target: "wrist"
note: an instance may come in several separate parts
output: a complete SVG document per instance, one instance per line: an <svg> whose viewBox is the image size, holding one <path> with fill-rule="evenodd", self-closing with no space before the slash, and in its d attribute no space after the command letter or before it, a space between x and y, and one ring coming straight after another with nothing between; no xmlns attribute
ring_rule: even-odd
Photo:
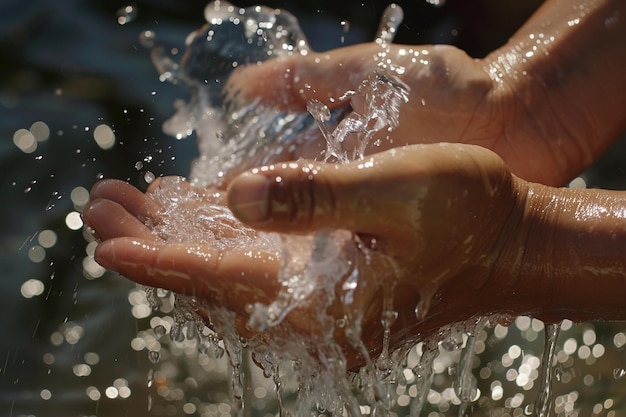
<svg viewBox="0 0 626 417"><path fill-rule="evenodd" d="M534 254L537 248L532 244L538 237L536 231L541 230L540 225L543 221L535 215L534 207L537 205L537 201L542 199L540 190L533 189L535 185L513 176L513 197L514 201L496 238L490 251L490 256L486 259L485 268L489 283L488 286L493 289L492 299L496 300L495 312L512 316L525 315L544 302L543 298L548 294L549 288L538 288L548 283L547 278L534 283L534 274L529 274L528 266L529 260Z"/></svg>
<svg viewBox="0 0 626 417"><path fill-rule="evenodd" d="M507 232L494 271L505 278L511 295L502 299L510 304L511 315L527 314L546 321L557 321L566 318L578 321L599 319L606 320L620 320L626 318L626 310L622 295L626 286L626 217L624 193L602 190L579 190L564 188L554 188L526 182L520 195L520 210L510 220L506 227Z"/></svg>
<svg viewBox="0 0 626 417"><path fill-rule="evenodd" d="M509 147L510 152L519 154L520 150L534 156L532 160L511 164L510 158L503 156L511 166L512 171L525 179L552 185L561 185L588 166L623 132L626 126L623 110L625 103L626 79L622 76L626 55L621 40L626 34L626 24L615 17L626 13L626 3L620 0L554 0L546 2L520 30L505 44L483 59L483 68L495 82L494 94L506 121L502 132L506 137L500 147Z"/></svg>

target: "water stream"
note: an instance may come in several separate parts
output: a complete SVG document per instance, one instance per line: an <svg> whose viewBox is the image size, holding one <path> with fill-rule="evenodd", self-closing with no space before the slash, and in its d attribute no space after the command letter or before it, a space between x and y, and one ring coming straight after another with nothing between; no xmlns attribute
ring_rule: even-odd
<svg viewBox="0 0 626 417"><path fill-rule="evenodd" d="M349 106L331 112L322 102L310 101L306 112L278 112L258 102L247 102L228 95L223 89L229 75L238 67L282 56L309 53L308 44L294 17L287 12L258 6L244 9L219 0L205 8L206 25L187 37L185 53L179 63L172 59L154 41L152 34L144 34L162 80L186 85L193 92L190 101L177 103L177 112L164 126L165 131L180 140L196 131L200 156L194 163L189 181L202 186L220 185L230 170L244 166L251 158L256 166L270 162L284 152L293 153L302 143L321 133L327 143L323 160L341 163L363 158L366 147L374 141L386 140L398 123L398 110L408 99L408 87L396 76L405 69L386 66L384 58L376 70L354 91L348 91L338 100L345 101L357 97L364 102L365 111L351 113ZM286 338L275 333L260 343L251 339L244 343L235 330L233 313L207 305L199 305L209 311L213 332L207 333L202 319L193 313L198 306L197 300L174 293L176 309L171 333L174 340L195 339L201 345L228 352L232 372L232 393L237 400L233 410L244 410L244 385L243 355L250 352L254 361L275 383L280 416L307 415L315 411L331 415L370 416L392 416L391 408L400 401L396 386L404 377L402 366L406 361L406 349L399 353L389 351L390 328L398 315L388 290L380 323L383 328L382 352L376 360L371 359L361 339L360 319L346 304L341 328L365 359L365 365L357 375L357 394L346 367L346 358L334 339L335 325L331 324L316 342L315 350L305 348L313 342L296 334ZM188 213L185 203L200 197L183 186L180 178L163 181L154 196L168 207L164 223L153 230L167 240L207 242L222 248L249 247L279 252L283 263L280 275L283 289L272 303L250 305L250 326L260 332L277 327L293 309L306 302L314 292L318 298L327 300L319 310L317 321L332 324L336 320L324 312L335 296L334 288L343 280L343 288L356 288L361 268L354 251L346 251L345 247L363 250L348 232L322 232L312 237L287 236L259 233L242 226L227 210L217 204L208 204L199 212ZM441 352L460 352L454 392L460 417L471 414L472 405L480 398L474 368L479 333L497 324L498 318L491 317L451 326L423 342L419 363L413 367L416 392L410 398L410 415L418 417L427 403L435 374L434 365ZM539 366L542 376L535 414L539 417L548 416L551 404L551 379L558 326L547 327L545 352ZM402 19L402 8L391 4L383 15L376 41L381 46L380 58L384 56ZM296 383L298 393L293 404L287 405L285 388ZM427 315L428 297L424 297L415 311L419 318ZM147 289L153 308L158 309L160 302L156 289ZM283 365L294 369L288 376L281 374ZM191 225L184 220L195 218ZM356 143L346 138L358 138Z"/></svg>
<svg viewBox="0 0 626 417"><path fill-rule="evenodd" d="M376 41L380 46L380 66L354 91L347 91L339 99L344 101L357 97L365 104L359 114L344 108L332 112L319 101L308 102L308 113L277 112L258 103L243 102L226 94L223 88L229 75L239 66L287 55L309 53L308 44L295 19L288 12L259 7L241 9L224 2L214 2L205 8L206 25L188 37L186 52L177 64L157 46L153 48L153 58L163 80L184 84L192 90L192 99L186 103L179 103L177 113L165 124L165 130L180 140L195 130L199 142L200 156L194 163L190 181L205 186L220 184L230 170L261 154L265 157L255 163L269 162L288 147L293 151L303 141L321 131L327 145L323 160L341 163L363 158L367 147L377 135L376 141L386 140L398 123L398 110L408 99L408 87L396 76L405 70L388 65L384 57L402 18L402 10L396 5L389 6L383 15ZM261 332L278 326L292 310L304 302L314 293L328 305L335 299L334 288L343 280L343 288L358 287L361 267L354 251L367 250L355 244L355 237L346 232L322 232L312 237L267 235L244 228L225 208L207 203L200 212L186 212L185 203L199 198L194 191L185 189L180 179L163 180L154 196L167 207L163 224L154 228L154 232L168 240L206 242L218 247L251 247L278 251L283 261L280 277L283 289L270 305L250 305L250 326ZM382 352L374 362L361 340L361 318L352 311L349 303L344 304L344 321L341 327L350 342L366 359L358 377L363 398L356 397L347 379L346 358L334 338L335 325L326 326L321 338L314 341L292 334L288 341L274 333L260 344L253 340L246 341L245 346L266 374L274 377L281 416L290 414L283 400L283 387L286 383L279 374L280 364L290 360L297 364L296 378L300 393L293 408L298 416L322 409L333 415L365 415L387 416L398 397L391 387L396 386L400 363L389 347L390 330L398 314L393 308L392 290L386 289L381 324L383 328ZM463 346L453 341L466 334L467 339L455 391L461 402L459 415L464 415L469 405L476 397L476 380L472 373L475 350L475 333L489 323L489 318L466 324L453 331L443 331L423 344L427 347L414 371L419 382L417 394L411 404L411 415L418 416L425 404L434 374L432 368L441 344L456 351ZM201 305L210 315L212 327L223 341L231 363L234 398L243 398L242 352L244 347L234 328L232 313L208 305ZM180 328L191 321L193 329L186 338L204 340L202 320L193 313L198 300L175 294L177 312L172 334L173 339L180 339ZM322 303L317 319L320 323L335 322ZM155 290L148 290L154 308L160 304ZM423 300L417 316L428 314ZM232 239L220 239L225 227ZM212 336L208 341L215 345L218 339ZM304 348L312 343L316 343L315 349ZM192 224L185 223L188 218L196 219Z"/></svg>
<svg viewBox="0 0 626 417"><path fill-rule="evenodd" d="M233 68L283 55L307 53L309 45L291 14L260 7L241 9L223 2L206 7L207 25L189 37L184 59L165 43L162 21L140 35L141 43L150 48L165 91L183 85L192 93L189 99L176 102L176 113L163 128L172 138L161 138L159 126L138 136L135 125L152 126L150 111L126 105L140 97L171 112L159 87L129 89L126 62L147 60L136 52L142 47L135 41L128 58L113 54L103 63L89 54L76 54L78 60L127 81L116 87L123 92L124 114L120 118L73 100L71 87L58 80L77 80L72 64L64 64L60 79L50 78L50 98L45 91L31 99L35 106L6 123L29 98L25 95L0 92L4 124L14 131L14 142L1 149L19 154L20 158L3 158L3 195L18 206L19 215L3 211L3 316L5 323L0 352L0 414L9 416L84 415L139 415L150 407L153 415L245 416L287 415L462 416L519 417L527 415L620 417L623 404L625 330L618 324L564 322L558 330L528 317L512 318L505 324L487 318L444 328L435 337L397 352L388 346L396 313L392 299L386 299L380 319L382 354L370 359L361 338L359 317L350 310L330 326L345 332L354 348L363 352L368 364L356 373L346 372L343 354L328 332L316 342L325 348L314 357L306 357L310 340L278 338L281 343L240 343L231 312L212 308L212 332L194 312L198 301L158 289L137 290L98 267L93 260L93 241L84 250L78 211L85 205L88 186L104 175L150 182L163 164L186 173L187 163L168 154L171 143L188 145L195 134L200 154L188 179L202 186L221 181L229 170L255 155L253 165L266 163L313 137L326 141L329 150L319 158L338 163L361 157L364 145L377 146L376 121L385 121L392 128L394 112L385 110L376 99L395 100L399 107L406 98L404 86L394 77L394 68L378 68L361 87L338 98L370 97L370 112L363 120L350 114L349 106L330 112L321 103L309 102L310 112L277 113L258 104L224 96L222 87ZM272 303L250 306L255 321L250 325L270 333L302 302L330 277L346 276L342 283L346 299L351 298L363 266L352 263L356 254L339 250L354 237L347 233L323 233L309 240L261 233L239 227L232 214L215 203L189 213L184 201L199 197L182 186L182 179L168 178L156 196L169 204L171 221L156 232L170 240L201 239L223 247L240 245L278 252L285 261L281 278L287 290ZM113 52L127 43L109 44L90 12L83 7L68 7L61 15L74 17L50 28L88 26L92 37L72 36L84 51ZM140 31L147 10L132 4L107 17L117 29ZM381 53L393 39L403 14L398 6L385 11L377 37ZM28 50L29 59L41 59L47 72L54 67L54 54L66 58L72 47L55 53L51 42ZM355 20L340 22L342 37L358 26ZM52 110L71 103L59 124ZM108 151L112 147L132 156L126 163ZM150 77L148 68L142 66L132 84ZM337 140L348 135L361 136L360 144ZM119 354L110 347L124 344L131 354ZM428 302L417 305L417 316L427 314ZM16 272L13 261L24 258L27 266ZM111 171L95 162L110 159ZM136 153L134 142L149 143ZM6 82L29 80L29 73ZM59 160L76 162L59 169ZM4 248L20 247L14 254ZM125 306L133 312L124 318ZM233 39L253 39L242 44ZM36 21L45 30L45 19Z"/></svg>

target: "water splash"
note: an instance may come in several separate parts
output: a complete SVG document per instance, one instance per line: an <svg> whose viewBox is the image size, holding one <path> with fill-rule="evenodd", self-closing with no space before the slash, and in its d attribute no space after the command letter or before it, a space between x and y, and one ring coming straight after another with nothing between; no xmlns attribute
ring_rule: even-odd
<svg viewBox="0 0 626 417"><path fill-rule="evenodd" d="M476 398L477 390L477 381L472 372L474 360L476 355L476 334L480 332L489 322L489 318L482 318L477 321L476 327L467 333L467 341L459 364L460 370L458 378L454 388L457 396L461 401L458 416L461 417L465 416L469 404Z"/></svg>
<svg viewBox="0 0 626 417"><path fill-rule="evenodd" d="M229 77L237 67L259 63L272 58L283 57L297 54L306 55L309 51L309 45L294 16L285 11L261 6L238 8L224 1L215 1L205 8L206 25L189 35L186 41L186 50L179 63L166 53L165 49L157 46L152 50L152 58L162 80L184 85L192 92L190 101L176 103L177 113L164 124L164 132L183 140L195 131L201 156L192 165L191 181L204 186L221 181L226 172L235 167L243 170L245 161L254 159L256 165L261 165L276 159L277 155L291 151L299 144L316 134L315 124L306 112L276 112L256 102L239 100L237 93L224 88Z"/></svg>
<svg viewBox="0 0 626 417"><path fill-rule="evenodd" d="M366 284L358 279L363 266L357 261L364 248L350 232L323 232L312 237L280 236L258 232L242 225L224 206L222 193L207 194L184 184L181 178L163 178L153 195L165 209L161 214L164 221L150 227L165 241L207 243L216 248L255 248L279 254L283 263L279 277L283 290L269 306L258 303L248 306L250 328L267 333L268 337L244 341L253 359L275 383L280 414L287 415L286 380L278 364L298 364L295 373L298 389L294 415L308 415L313 409L332 415L390 415L395 396L393 388L403 377L400 365L406 356L406 350L391 352L389 346L392 326L397 317L389 290L380 321L383 328L382 353L374 362L361 337L361 317L351 305L356 289ZM163 126L166 132L181 140L196 132L200 156L193 164L190 180L195 186L219 185L233 168L245 168L246 161L253 160L255 166L271 161L279 154L292 151L303 142L322 134L328 143L324 160L341 163L363 158L370 147L390 138L390 133L397 127L399 110L408 99L409 88L399 79L403 69L390 66L383 59L402 19L402 10L394 4L388 8L382 20L377 41L381 47L378 68L354 91L347 91L341 100L357 99L365 104L359 112L351 112L349 107L331 111L319 101L308 102L309 112L277 112L258 103L243 100L234 92L223 89L229 77L241 65L252 65L274 57L309 53L308 44L295 19L289 13L260 6L242 9L225 2L213 2L204 9L207 24L187 38L185 55L178 62L157 45L155 36L143 34L144 44L153 46L153 60L162 80L185 85L193 92L188 103L178 102L176 114ZM232 392L238 402L234 407L241 410L244 394L245 377L242 366L244 344L235 330L233 313L205 304L191 297L175 294L174 319L169 333L172 340L197 340L200 351L212 351L217 358L227 352L232 372ZM420 363L413 370L417 379L417 394L410 406L412 416L418 416L425 405L434 376L433 364L438 356L440 341L451 349L460 349L459 335L470 334L462 362L457 393L463 402L463 411L474 398L475 388L471 367L475 351L474 336L478 321L454 329L446 329L425 341ZM281 333L279 325L292 310L305 303L314 292L321 302L316 320L328 324L314 342L298 335ZM346 373L346 358L333 337L337 329L344 332L349 343L360 353L366 364L358 374L359 387L368 407L363 408ZM343 318L337 319L326 314L326 309L336 298L335 288L342 288ZM431 294L424 289L417 317L426 317ZM148 298L157 311L162 304L158 292L147 289ZM196 314L198 310L206 311L212 332L206 332L205 319ZM302 348L314 344L315 353ZM217 335L222 338L224 348L219 347ZM202 208L197 208L197 199L203 199Z"/></svg>
<svg viewBox="0 0 626 417"><path fill-rule="evenodd" d="M424 342L420 361L412 370L417 379L417 395L415 399L411 404L410 409L410 417L419 417L426 403L427 396L433 381L434 374L433 367L434 362L439 353L436 343L431 340Z"/></svg>
<svg viewBox="0 0 626 417"><path fill-rule="evenodd" d="M535 413L534 415L538 417L548 417L551 402L553 369L552 360L554 356L556 347L556 343L561 327L561 323L552 323L545 326L545 341L544 350L541 363L542 369L542 377L540 382L541 384L538 397L536 402Z"/></svg>
<svg viewBox="0 0 626 417"><path fill-rule="evenodd" d="M404 13L401 7L395 4L390 4L385 10L381 19L381 21L375 37L377 43L384 45L392 42L395 37L398 28L404 17Z"/></svg>

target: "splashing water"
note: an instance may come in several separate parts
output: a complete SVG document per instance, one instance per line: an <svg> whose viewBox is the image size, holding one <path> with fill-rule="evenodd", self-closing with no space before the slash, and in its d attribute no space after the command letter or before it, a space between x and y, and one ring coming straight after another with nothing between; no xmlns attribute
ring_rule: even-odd
<svg viewBox="0 0 626 417"><path fill-rule="evenodd" d="M556 343L561 326L558 322L554 324L548 324L545 329L545 346L542 360L543 368L543 372L539 396L536 403L536 410L535 415L538 417L548 417L551 402L552 392L552 380L553 368L551 364L555 353Z"/></svg>
<svg viewBox="0 0 626 417"><path fill-rule="evenodd" d="M291 363L298 390L293 412L299 416L310 415L312 411L325 414L359 416L364 415L388 416L397 396L392 387L405 379L402 369L409 350L389 351L390 330L397 316L390 296L386 296L381 323L383 330L382 353L376 361L372 360L361 338L360 316L351 310L349 301L358 285L361 268L356 251L366 251L350 233L344 231L319 233L312 237L283 236L258 232L241 224L223 204L224 194L218 190L229 172L269 163L282 154L293 154L300 145L322 134L326 142L325 161L344 163L364 157L368 147L390 139L389 135L398 124L399 109L408 99L408 88L398 77L405 69L385 64L384 57L402 19L402 8L392 5L385 11L376 40L381 47L378 68L354 91L348 91L339 99L343 101L358 97L364 103L364 111L352 112L347 108L331 111L319 101L309 101L307 112L282 112L264 107L261 103L241 100L237 93L224 89L227 79L237 67L261 62L276 57L308 54L308 44L294 17L287 12L259 6L241 9L222 1L216 1L205 8L207 24L187 37L186 51L180 62L176 62L155 43L154 34L143 34L144 44L153 48L153 60L162 80L185 85L193 92L188 103L176 102L177 113L164 124L164 131L181 140L196 132L200 156L194 163L189 180L193 185L217 188L213 194L199 193L196 188L186 186L181 178L163 178L153 196L165 207L162 224L151 226L154 232L167 242L188 242L207 243L219 249L247 248L276 253L282 261L279 277L283 289L269 305L258 303L248 306L251 328L266 333L267 337L245 341L245 347L266 376L274 379L281 416L288 414L284 387L289 385L281 369ZM244 344L234 325L234 313L202 303L195 298L175 294L174 322L170 332L172 340L195 339L203 351L213 351L217 357L227 351L232 371L232 392L240 401L244 394L245 375L242 370ZM410 404L410 415L418 417L426 404L435 373L433 365L441 350L464 351L455 390L461 405L459 415L465 415L468 405L477 398L476 379L471 372L476 349L476 333L496 322L488 317L447 327L423 342L419 363L412 368L417 390ZM315 340L281 330L280 324L293 309L307 302L313 293L320 303L316 319L325 329ZM358 381L361 394L355 394L353 385L347 376L346 358L333 337L336 329L345 332L346 337L367 363L353 379ZM335 301L337 285L343 289L344 318L339 320L326 314L326 309ZM165 295L154 289L146 289L147 296L156 311ZM200 308L207 312L213 332L207 332L204 319L196 313ZM428 297L422 297L418 317L427 315ZM165 329L155 329L161 336ZM152 360L159 353L150 352ZM463 335L467 340L463 349ZM199 210L197 202L203 200Z"/></svg>
<svg viewBox="0 0 626 417"><path fill-rule="evenodd" d="M197 135L200 157L193 165L190 178L193 183L204 186L219 182L228 171L234 168L244 169L246 161L252 159L259 165L275 160L277 155L287 152L293 152L297 145L309 140L317 132L308 114L293 112L275 112L259 103L239 100L235 92L229 92L224 88L229 76L237 67L262 62L271 58L290 56L296 54L307 55L309 46L294 17L286 11L275 10L262 6L241 9L225 2L217 1L206 6L205 11L206 25L189 35L186 41L186 51L180 63L173 61L162 47L153 48L153 61L160 74L161 79L184 85L192 91L192 97L187 103L177 102L177 113L165 123L163 131L179 139L185 138L195 131Z"/></svg>

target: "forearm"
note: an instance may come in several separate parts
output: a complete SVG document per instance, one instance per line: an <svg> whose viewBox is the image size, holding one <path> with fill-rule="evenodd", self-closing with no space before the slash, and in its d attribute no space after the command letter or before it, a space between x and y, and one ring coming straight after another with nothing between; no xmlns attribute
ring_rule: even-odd
<svg viewBox="0 0 626 417"><path fill-rule="evenodd" d="M518 117L509 119L508 129L525 132L526 136L538 136L546 139L549 151L555 154L555 169L572 171L581 166L587 166L601 154L626 128L626 79L623 75L626 67L626 3L622 0L548 0L533 16L507 43L484 59L485 67L494 81L503 106L519 107ZM572 176L578 172L567 172Z"/></svg>
<svg viewBox="0 0 626 417"><path fill-rule="evenodd" d="M516 254L515 261L508 262L521 297L529 302L525 306L531 314L548 321L566 318L579 321L594 319L616 320L626 318L626 193L606 190L579 190L563 188L558 189L526 183L528 187L524 200L524 210L518 223L519 236L509 248L509 254Z"/></svg>

